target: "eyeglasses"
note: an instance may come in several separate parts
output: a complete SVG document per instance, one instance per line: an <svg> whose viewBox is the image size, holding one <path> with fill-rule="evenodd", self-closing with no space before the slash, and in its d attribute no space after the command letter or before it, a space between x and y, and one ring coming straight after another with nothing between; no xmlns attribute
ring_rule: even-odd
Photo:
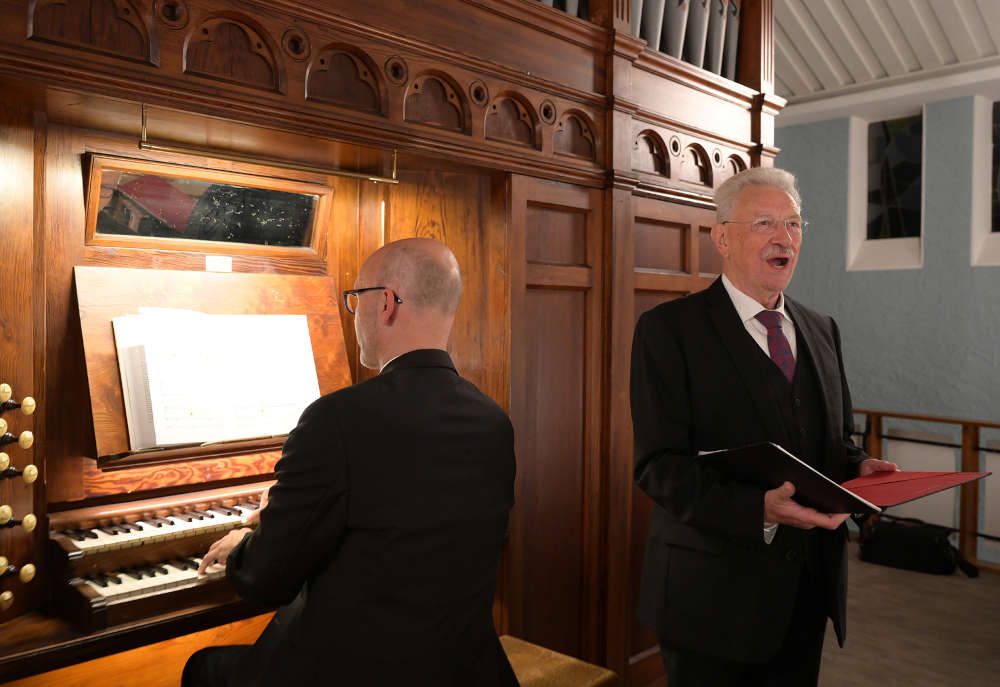
<svg viewBox="0 0 1000 687"><path fill-rule="evenodd" d="M371 291L384 290L389 290L386 286L374 286L364 288L348 290L343 291L344 302L347 310L351 315L355 314L359 299L359 294ZM396 303L401 304L403 303L402 299L390 290Z"/></svg>
<svg viewBox="0 0 1000 687"><path fill-rule="evenodd" d="M809 222L796 218L792 218L781 220L771 217L764 216L749 220L727 220L720 223L725 224L738 223L745 224L749 224L752 231L756 233L771 233L777 230L779 226L783 226L789 233L796 234L804 233Z"/></svg>

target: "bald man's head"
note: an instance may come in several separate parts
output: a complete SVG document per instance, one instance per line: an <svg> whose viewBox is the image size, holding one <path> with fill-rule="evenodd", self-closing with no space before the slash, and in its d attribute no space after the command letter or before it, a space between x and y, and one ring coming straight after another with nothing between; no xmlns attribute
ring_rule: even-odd
<svg viewBox="0 0 1000 687"><path fill-rule="evenodd" d="M426 238L412 238L399 240L385 245L370 258L369 262L374 270L374 283L384 284L397 290L398 294L409 307L425 310L435 309L448 316L452 316L456 312L462 292L461 275L457 261L449 248L437 240Z"/></svg>

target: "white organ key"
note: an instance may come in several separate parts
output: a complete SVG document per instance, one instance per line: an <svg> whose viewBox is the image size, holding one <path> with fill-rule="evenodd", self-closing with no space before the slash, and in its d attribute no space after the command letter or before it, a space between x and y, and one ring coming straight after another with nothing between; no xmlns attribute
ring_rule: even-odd
<svg viewBox="0 0 1000 687"><path fill-rule="evenodd" d="M141 520L130 524L135 525L142 529L128 529L120 528L116 534L110 534L99 527L86 530L90 535L80 539L67 532L76 548L88 554L146 544L215 531L223 531L243 525L246 517L256 509L235 506L222 510L211 508L201 511L205 515L198 517L192 515L192 510L166 516L155 521ZM235 511L235 514L225 513L226 510ZM107 525L106 528L113 529L115 525Z"/></svg>
<svg viewBox="0 0 1000 687"><path fill-rule="evenodd" d="M84 584L91 588L109 603L128 601L185 587L207 583L225 576L225 565L214 564L207 569L205 575L198 577L197 571L201 558L187 558L184 565L179 562L169 562L120 571L103 576L91 576L84 579Z"/></svg>

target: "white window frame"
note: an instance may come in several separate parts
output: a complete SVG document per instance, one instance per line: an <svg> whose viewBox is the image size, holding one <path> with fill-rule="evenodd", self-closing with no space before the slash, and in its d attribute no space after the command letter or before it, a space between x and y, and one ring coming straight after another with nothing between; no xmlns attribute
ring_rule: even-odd
<svg viewBox="0 0 1000 687"><path fill-rule="evenodd" d="M973 142L972 205L971 210L972 220L970 252L972 266L1000 266L1000 232L992 232L992 185L997 182L993 178L992 162L993 150L992 132L993 100L978 94L974 99Z"/></svg>
<svg viewBox="0 0 1000 687"><path fill-rule="evenodd" d="M906 269L918 269L923 267L923 243L925 235L926 207L926 108L922 105L917 111L908 110L885 116L880 116L869 119L854 116L849 118L848 161L847 236L846 271L860 271ZM922 119L921 162L921 216L919 237L867 239L868 209L868 139L869 125L873 122L912 116L919 113Z"/></svg>

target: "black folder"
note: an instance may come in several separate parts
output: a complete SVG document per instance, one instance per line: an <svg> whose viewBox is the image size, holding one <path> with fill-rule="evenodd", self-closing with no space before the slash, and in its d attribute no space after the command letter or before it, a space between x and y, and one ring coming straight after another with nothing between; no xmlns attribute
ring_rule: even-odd
<svg viewBox="0 0 1000 687"><path fill-rule="evenodd" d="M771 442L763 442L739 448L703 453L697 458L704 465L718 470L726 480L751 483L766 489L778 488L786 480L792 483L796 490L793 498L801 504L825 513L881 513L880 508L844 488L781 447Z"/></svg>

